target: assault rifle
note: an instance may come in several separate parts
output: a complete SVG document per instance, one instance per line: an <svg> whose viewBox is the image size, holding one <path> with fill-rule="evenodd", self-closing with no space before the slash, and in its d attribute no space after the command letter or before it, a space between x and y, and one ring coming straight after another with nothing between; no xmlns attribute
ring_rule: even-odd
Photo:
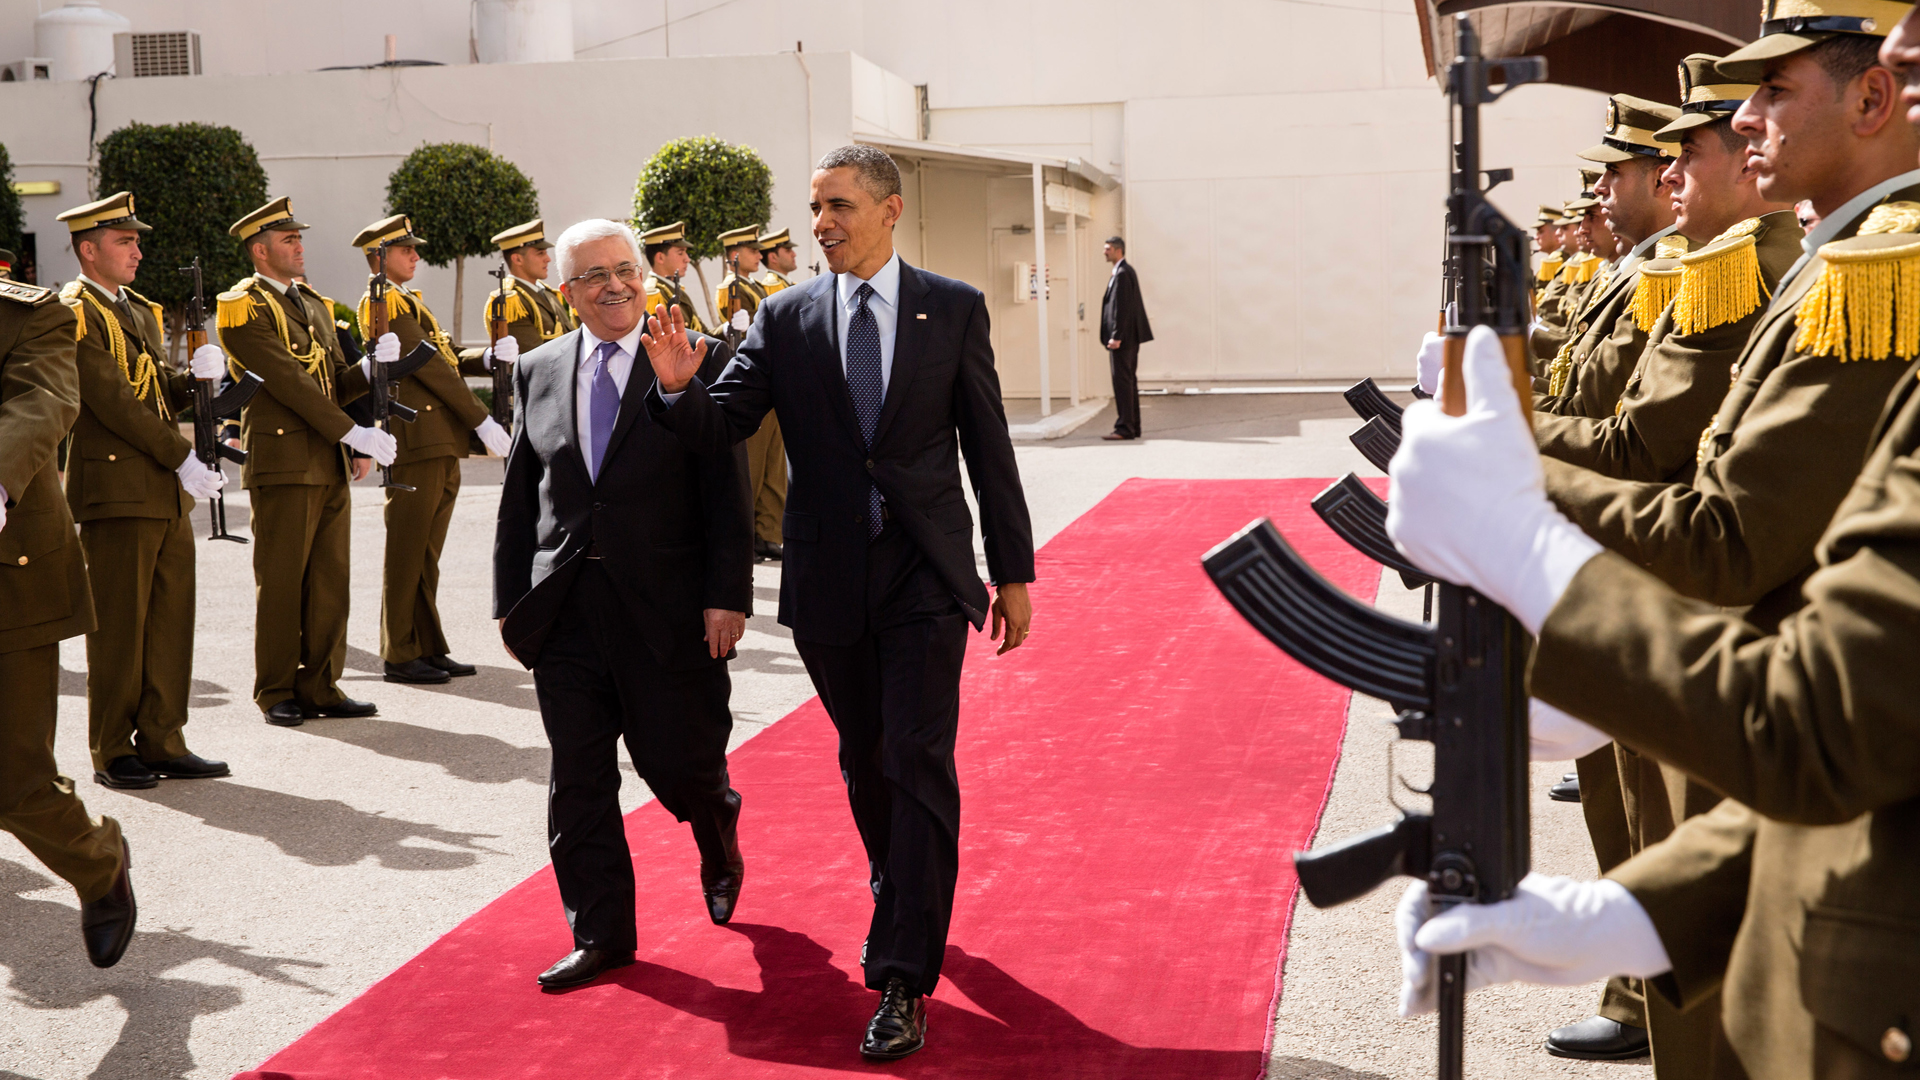
<svg viewBox="0 0 1920 1080"><path fill-rule="evenodd" d="M1305 666L1343 685L1396 707L1398 736L1435 745L1430 814L1404 811L1396 823L1316 852L1295 854L1296 871L1310 902L1322 908L1358 897L1396 874L1424 876L1436 904L1491 903L1510 898L1530 864L1526 779L1528 763L1527 699L1524 678L1530 638L1508 613L1469 588L1440 584L1437 617L1431 626L1398 619L1362 604L1327 582L1290 547L1268 519L1252 523L1203 557L1204 567L1231 604L1259 631ZM1527 385L1523 339L1528 315L1528 239L1487 201L1481 177L1479 109L1515 86L1545 78L1545 60L1535 57L1484 60L1472 24L1464 14L1456 19L1456 57L1446 77L1456 136L1449 200L1449 246L1459 271L1458 294L1446 327L1444 411L1457 416L1466 411L1461 365L1467 330L1487 324L1499 332L1517 387ZM1467 958L1457 955L1438 958L1439 1078L1462 1079Z"/></svg>
<svg viewBox="0 0 1920 1080"><path fill-rule="evenodd" d="M221 471L221 459L244 465L248 452L227 445L219 438L220 420L238 415L263 383L262 377L249 371L222 393L214 394L212 380L192 379L190 384L195 430L195 456L210 469ZM207 344L206 317L200 259L196 255L191 266L177 268L191 277L191 292L185 314L189 358L194 351ZM223 492L216 491L209 503L210 539L247 544L249 539L227 532Z"/></svg>
<svg viewBox="0 0 1920 1080"><path fill-rule="evenodd" d="M727 344L731 347L737 348L746 335L746 328L737 325L741 315L745 314L745 304L741 297L742 288L738 268L738 257L737 254L728 257L728 268L730 272L731 280L728 285L728 311L722 333Z"/></svg>
<svg viewBox="0 0 1920 1080"><path fill-rule="evenodd" d="M506 311L508 269L504 261L500 268L488 272L498 283L498 294L489 312L489 342L488 353L491 358L492 388L491 416L501 427L510 429L512 413L511 404L512 372L509 366L502 363L497 356L492 356L492 343L509 335Z"/></svg>
<svg viewBox="0 0 1920 1080"><path fill-rule="evenodd" d="M392 399L392 387L396 381L419 369L425 361L437 355L438 350L431 341L424 340L394 366L404 366L405 370L390 373L387 365L371 358L377 341L388 332L387 291L392 287L386 272L385 258L391 242L381 242L377 248L377 269L369 283L370 321L367 344L371 413L374 424L391 435L393 419L412 423L417 417L416 410ZM393 482L390 466L380 466L381 487L414 492L413 486Z"/></svg>

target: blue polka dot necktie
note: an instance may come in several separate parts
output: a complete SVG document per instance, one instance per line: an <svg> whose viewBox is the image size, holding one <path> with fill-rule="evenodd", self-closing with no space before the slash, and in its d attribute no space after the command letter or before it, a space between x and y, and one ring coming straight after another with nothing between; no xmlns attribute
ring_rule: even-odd
<svg viewBox="0 0 1920 1080"><path fill-rule="evenodd" d="M850 394L866 448L871 449L883 402L882 357L877 320L868 306L874 292L870 283L862 283L856 292L857 306L849 322L846 345L846 376ZM883 526L882 499L877 487L870 482L868 494L868 532L870 540L878 536Z"/></svg>

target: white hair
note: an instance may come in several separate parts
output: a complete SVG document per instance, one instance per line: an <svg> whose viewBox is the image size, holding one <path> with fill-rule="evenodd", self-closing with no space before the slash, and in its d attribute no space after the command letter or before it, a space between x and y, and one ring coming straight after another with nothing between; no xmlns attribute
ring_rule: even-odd
<svg viewBox="0 0 1920 1080"><path fill-rule="evenodd" d="M575 274L574 256L579 248L589 243L610 238L621 238L631 250L634 264L642 270L647 268L637 237L628 225L608 219L588 219L573 224L560 234L555 243L555 257L562 282L570 280Z"/></svg>

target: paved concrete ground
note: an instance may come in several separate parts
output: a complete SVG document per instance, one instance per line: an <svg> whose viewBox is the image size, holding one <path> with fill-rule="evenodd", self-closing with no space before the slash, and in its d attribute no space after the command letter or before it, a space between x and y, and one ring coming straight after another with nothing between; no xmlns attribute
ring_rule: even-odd
<svg viewBox="0 0 1920 1080"><path fill-rule="evenodd" d="M443 566L442 604L455 656L481 665L480 675L433 689L384 684L376 655L381 528L379 491L356 488L348 692L380 704L379 719L315 721L295 730L266 726L251 703L252 581L247 547L202 542L191 746L234 764L231 780L168 783L148 792L112 792L87 780L83 643L63 645L59 757L94 811L119 817L135 847L142 930L121 965L104 973L87 966L78 941L75 897L8 837L0 835L0 1079L225 1077L259 1062L544 863L544 786L548 757L528 675L502 651L488 615L492 517L500 462L472 461ZM1039 542L1044 542L1128 477L1222 478L1338 475L1366 467L1344 441L1355 422L1337 396L1147 397L1141 443L1100 443L1110 412L1064 440L1018 447ZM1398 973L1388 916L1401 884L1329 913L1297 908L1275 1044L1276 1077L1416 1077L1431 1073L1432 1023L1402 1022L1391 1013ZM1643 1075L1644 1066L1582 1066L1550 1059L1536 1047L1547 1028L1587 1015L1596 992L1507 990L1478 995L1471 1006L1470 1065L1476 1075ZM735 669L736 745L803 702L812 692L788 635L771 618L779 570L759 567L755 616ZM1333 840L1388 820L1381 708L1358 700L1322 833ZM1577 808L1539 803L1534 835L1536 865L1549 871L1592 873ZM228 507L236 531L247 534L245 494L236 492ZM1382 602L1402 606L1418 601L1390 583ZM646 798L637 780L622 795L629 808ZM699 897L687 884L688 917L699 917ZM1559 769L1537 768L1536 789Z"/></svg>

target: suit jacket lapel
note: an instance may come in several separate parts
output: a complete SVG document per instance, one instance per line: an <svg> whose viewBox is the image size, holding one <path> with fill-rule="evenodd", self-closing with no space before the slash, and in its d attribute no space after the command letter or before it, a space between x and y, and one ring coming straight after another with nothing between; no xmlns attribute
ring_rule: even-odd
<svg viewBox="0 0 1920 1080"><path fill-rule="evenodd" d="M852 403L840 356L837 313L837 275L829 273L817 277L807 285L815 290L802 315L802 330L823 382L830 405L857 444L865 445Z"/></svg>
<svg viewBox="0 0 1920 1080"><path fill-rule="evenodd" d="M896 336L891 369L881 415L876 426L874 444L878 444L885 435L893 418L897 415L917 368L927 323L915 316L923 313L921 304L928 290L923 275L902 260L900 270L899 290L896 299Z"/></svg>
<svg viewBox="0 0 1920 1080"><path fill-rule="evenodd" d="M569 454L579 467L582 475L592 481L592 474L585 459L585 449L579 445L578 404L577 381L579 377L580 353L584 339L582 330L574 330L561 338L564 367L555 373L552 382L553 392L564 394L559 411L564 420L560 438L564 454Z"/></svg>
<svg viewBox="0 0 1920 1080"><path fill-rule="evenodd" d="M644 400L652 385L653 374L643 346L639 346L639 354L633 358L626 385L623 391L614 430L610 437L602 464L603 470L622 441L646 407Z"/></svg>

